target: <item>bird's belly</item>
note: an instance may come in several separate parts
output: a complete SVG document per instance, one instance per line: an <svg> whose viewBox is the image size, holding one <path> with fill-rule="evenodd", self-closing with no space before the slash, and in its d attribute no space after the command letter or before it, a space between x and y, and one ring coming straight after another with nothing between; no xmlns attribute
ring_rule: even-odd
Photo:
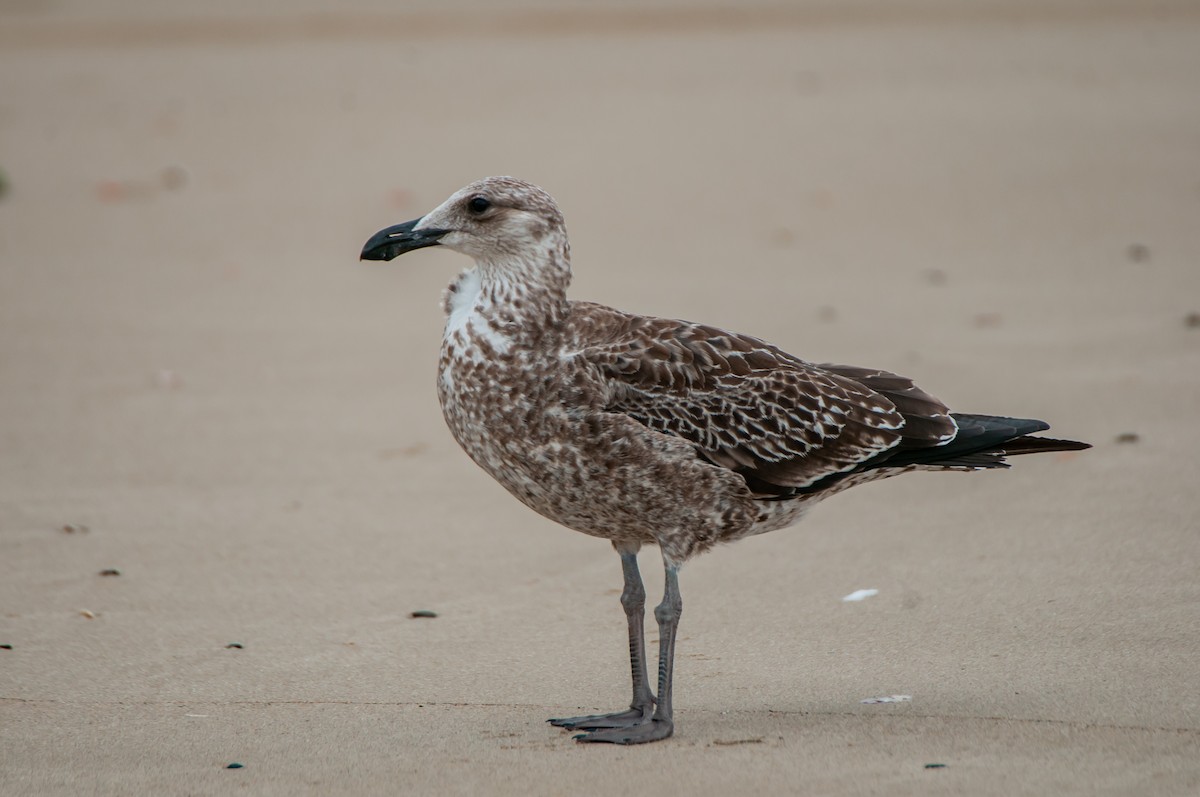
<svg viewBox="0 0 1200 797"><path fill-rule="evenodd" d="M469 457L529 508L567 527L604 539L662 543L686 530L681 542L689 553L750 532L759 515L738 476L698 461L690 444L655 433L622 416L564 406L541 379L526 380L511 374L488 382L465 378L462 370L438 381L445 423Z"/></svg>
<svg viewBox="0 0 1200 797"><path fill-rule="evenodd" d="M452 388L442 390L443 416L451 434L471 459L524 504L544 516L577 530L602 536L612 536L611 512L598 512L595 485L588 475L588 463L577 449L561 441L577 438L561 407L539 405L503 390L486 395L472 390L464 390L461 380ZM600 521L599 515L605 515L609 522Z"/></svg>

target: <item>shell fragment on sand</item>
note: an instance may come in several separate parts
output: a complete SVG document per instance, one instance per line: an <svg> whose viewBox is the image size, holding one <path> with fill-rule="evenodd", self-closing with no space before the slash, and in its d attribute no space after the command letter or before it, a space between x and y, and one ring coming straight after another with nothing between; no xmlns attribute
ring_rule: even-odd
<svg viewBox="0 0 1200 797"><path fill-rule="evenodd" d="M889 696L883 696L867 698L860 701L861 704L889 704L911 702L913 697L909 695L891 695Z"/></svg>

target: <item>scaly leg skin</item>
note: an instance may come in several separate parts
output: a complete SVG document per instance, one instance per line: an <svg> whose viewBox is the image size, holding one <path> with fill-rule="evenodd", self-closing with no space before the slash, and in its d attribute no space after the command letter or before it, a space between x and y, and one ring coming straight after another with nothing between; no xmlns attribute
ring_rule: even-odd
<svg viewBox="0 0 1200 797"><path fill-rule="evenodd" d="M659 671L659 689L655 712L648 720L627 727L606 729L576 736L578 742L602 742L625 745L651 742L669 738L673 732L672 705L672 684L674 649L677 627L682 608L682 603L678 586L678 566L666 563L666 586L663 602L654 610L660 631Z"/></svg>
<svg viewBox="0 0 1200 797"><path fill-rule="evenodd" d="M613 543L621 557L624 583L621 601L628 620L630 654L633 688L633 695L630 710L608 714L549 719L552 725L572 730L594 730L632 727L649 721L654 704L654 697L649 689L645 654L644 621L645 590L640 575L636 556L641 544Z"/></svg>

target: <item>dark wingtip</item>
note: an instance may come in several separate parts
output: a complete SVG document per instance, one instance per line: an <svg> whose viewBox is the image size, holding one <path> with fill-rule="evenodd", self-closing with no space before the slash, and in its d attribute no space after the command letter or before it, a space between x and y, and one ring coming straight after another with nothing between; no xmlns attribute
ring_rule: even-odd
<svg viewBox="0 0 1200 797"><path fill-rule="evenodd" d="M1092 445L1085 442L1042 437L1026 436L1007 441L1002 446L1004 454L1009 456L1021 454L1054 452L1075 451L1090 449Z"/></svg>

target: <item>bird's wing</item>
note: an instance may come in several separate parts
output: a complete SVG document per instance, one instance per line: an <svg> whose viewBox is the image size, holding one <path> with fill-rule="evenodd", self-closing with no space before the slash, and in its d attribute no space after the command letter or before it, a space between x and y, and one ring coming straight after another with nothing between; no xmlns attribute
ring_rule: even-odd
<svg viewBox="0 0 1200 797"><path fill-rule="evenodd" d="M944 406L914 386L910 380L883 371L806 363L759 339L695 323L629 315L598 305L578 303L573 314L580 357L596 369L605 385L606 411L623 413L654 430L689 440L708 461L741 473L755 492L781 493L812 486L823 479L850 471L892 449L938 445L953 437L954 425Z"/></svg>

